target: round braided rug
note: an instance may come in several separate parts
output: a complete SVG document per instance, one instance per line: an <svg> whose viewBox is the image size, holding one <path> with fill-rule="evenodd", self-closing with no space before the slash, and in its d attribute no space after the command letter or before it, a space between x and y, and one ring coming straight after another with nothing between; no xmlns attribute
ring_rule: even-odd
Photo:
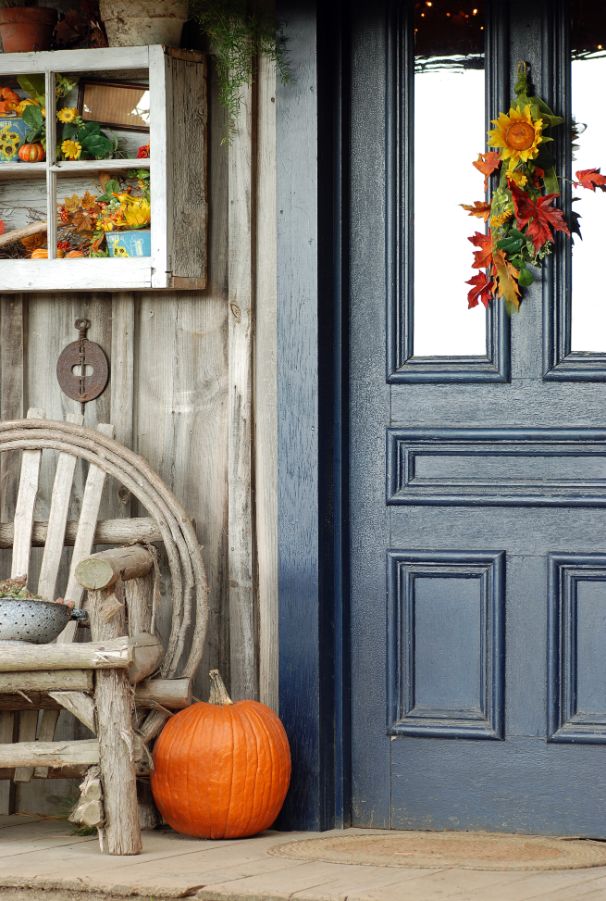
<svg viewBox="0 0 606 901"><path fill-rule="evenodd" d="M343 864L368 865L386 867L441 868L446 867L462 869L522 871L527 870L558 870L606 866L606 842L580 839L488 833L444 832L386 832L376 833L332 836L289 842L270 848L269 854L302 860L312 860Z"/></svg>

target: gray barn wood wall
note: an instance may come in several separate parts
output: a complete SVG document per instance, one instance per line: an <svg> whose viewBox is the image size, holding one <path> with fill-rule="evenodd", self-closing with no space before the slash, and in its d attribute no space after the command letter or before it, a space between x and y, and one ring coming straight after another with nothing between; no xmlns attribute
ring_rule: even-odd
<svg viewBox="0 0 606 901"><path fill-rule="evenodd" d="M111 360L111 383L103 396L86 406L86 425L112 421L118 439L144 456L159 472L195 520L209 576L211 613L207 650L196 684L197 696L206 697L208 668L219 667L235 696L258 696L275 707L277 696L277 657L275 515L275 310L275 75L273 65L262 60L254 87L246 93L231 145L220 144L226 125L214 91L212 65L210 73L209 184L209 283L205 292L111 294L17 294L0 297L0 414L3 419L21 418L30 406L42 408L49 418L61 418L79 408L61 393L55 375L56 360L64 346L78 337L73 322L82 316L91 320L90 339L102 344ZM61 806L57 798L75 790L55 780L18 786L16 809L46 812ZM20 462L3 456L0 473L0 520L11 519ZM113 488L103 515L130 515L130 502ZM0 812L7 809L10 794L7 783L0 783ZM49 479L42 487L43 501L50 495Z"/></svg>

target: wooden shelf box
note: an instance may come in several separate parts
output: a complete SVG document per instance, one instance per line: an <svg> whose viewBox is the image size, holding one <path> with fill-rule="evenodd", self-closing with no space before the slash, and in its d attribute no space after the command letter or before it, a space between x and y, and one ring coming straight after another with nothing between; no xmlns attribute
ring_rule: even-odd
<svg viewBox="0 0 606 901"><path fill-rule="evenodd" d="M0 215L6 233L37 221L46 222L47 259L23 258L22 244L15 259L5 245L0 256L0 292L87 290L102 291L165 289L200 289L206 286L207 252L207 103L205 56L192 52L152 46L12 54L0 54L0 85L18 89L20 76L45 76L46 111L83 102L83 82L105 83L105 100L112 85L118 88L117 98L125 95L120 89L132 84L147 88L141 108L142 130L102 123L103 131L119 138L119 157L103 160L63 160L57 150L59 124L55 115L46 115L47 149L45 162L0 161ZM150 170L151 250L149 256L57 258L56 246L63 226L59 210L67 198L87 192L101 194L99 175L120 176L137 169ZM56 104L56 80L59 75L79 81L70 96ZM150 158L137 159L137 146L150 143ZM111 92L106 113L112 112Z"/></svg>

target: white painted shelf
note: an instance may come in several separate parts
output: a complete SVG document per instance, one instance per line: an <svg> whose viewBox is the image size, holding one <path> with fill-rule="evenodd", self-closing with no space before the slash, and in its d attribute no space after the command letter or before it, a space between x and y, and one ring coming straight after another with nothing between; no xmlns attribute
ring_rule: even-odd
<svg viewBox="0 0 606 901"><path fill-rule="evenodd" d="M151 158L135 158L137 134L131 131L127 151L132 157L106 160L57 161L55 148L57 139L55 116L47 116L47 162L0 163L0 219L14 202L35 210L34 219L47 215L49 259L0 259L0 293L29 291L80 290L109 291L163 289L200 289L206 286L207 254L207 96L205 57L199 53L149 46L0 55L0 84L20 75L44 75L46 83L46 108L55 108L55 76L72 74L89 80L149 84L150 132L139 132L141 143L151 143ZM151 255L147 257L54 259L59 207L68 192L80 193L89 182L93 189L99 172L121 173L134 169L150 170L151 209ZM112 131L111 126L101 125L105 131Z"/></svg>

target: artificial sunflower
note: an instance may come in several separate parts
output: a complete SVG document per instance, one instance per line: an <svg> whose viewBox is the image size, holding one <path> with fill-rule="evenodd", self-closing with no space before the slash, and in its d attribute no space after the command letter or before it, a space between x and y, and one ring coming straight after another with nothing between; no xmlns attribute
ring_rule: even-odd
<svg viewBox="0 0 606 901"><path fill-rule="evenodd" d="M543 140L542 132L543 126L542 118L533 120L530 105L511 107L508 114L502 112L494 122L495 129L489 131L488 140L489 146L498 148L502 150L501 156L503 160L509 160L508 171L510 175L520 162L524 163L536 158L539 152L539 146Z"/></svg>
<svg viewBox="0 0 606 901"><path fill-rule="evenodd" d="M61 145L61 151L64 157L69 160L77 160L81 157L82 147L78 141L73 140L65 140Z"/></svg>
<svg viewBox="0 0 606 901"><path fill-rule="evenodd" d="M65 107L57 111L57 118L60 122L65 124L73 122L76 118L78 114L77 109L72 107Z"/></svg>

